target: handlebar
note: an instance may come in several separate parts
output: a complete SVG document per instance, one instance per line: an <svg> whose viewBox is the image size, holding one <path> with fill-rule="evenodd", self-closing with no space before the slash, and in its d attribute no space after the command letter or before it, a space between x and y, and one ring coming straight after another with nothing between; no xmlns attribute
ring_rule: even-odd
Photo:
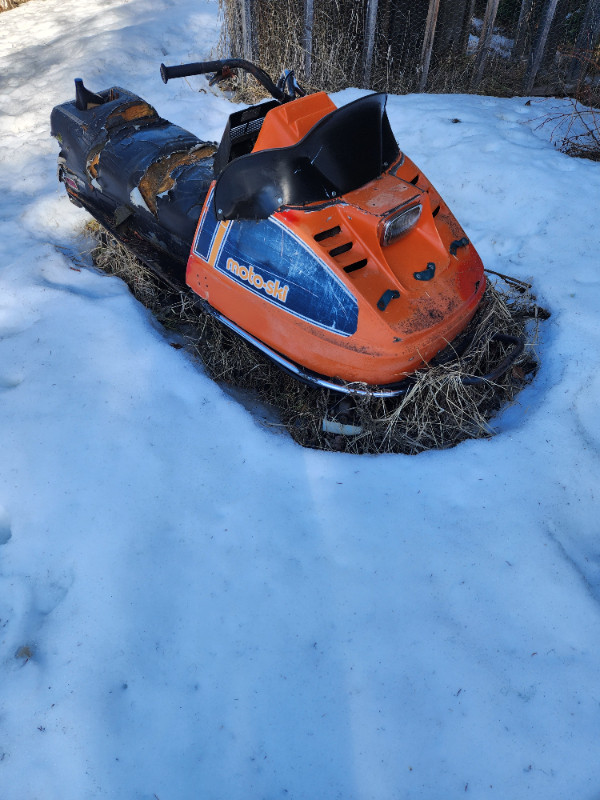
<svg viewBox="0 0 600 800"><path fill-rule="evenodd" d="M245 59L232 58L226 59L171 66L160 65L160 72L162 80L166 84L169 79L194 76L209 73L219 73L225 68L235 69L240 68L253 75L260 84L277 100L282 101L288 98L284 91L276 86L265 71Z"/></svg>

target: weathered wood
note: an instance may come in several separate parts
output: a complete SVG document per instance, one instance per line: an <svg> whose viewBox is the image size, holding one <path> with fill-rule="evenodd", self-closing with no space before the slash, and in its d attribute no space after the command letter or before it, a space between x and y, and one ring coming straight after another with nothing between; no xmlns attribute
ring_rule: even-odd
<svg viewBox="0 0 600 800"><path fill-rule="evenodd" d="M511 52L511 56L515 59L520 59L524 54L530 15L531 15L533 7L533 0L522 0L513 45Z"/></svg>
<svg viewBox="0 0 600 800"><path fill-rule="evenodd" d="M463 55L467 53L472 21L474 16L475 6L475 0L469 0L468 4L466 5L462 28L459 41L458 52L459 54Z"/></svg>
<svg viewBox="0 0 600 800"><path fill-rule="evenodd" d="M499 0L488 0L484 17L483 24L475 57L474 75L472 82L472 88L477 89L481 81L490 47L493 34L493 30L498 9L499 4Z"/></svg>
<svg viewBox="0 0 600 800"><path fill-rule="evenodd" d="M538 31L532 54L526 74L523 87L526 95L531 93L543 58L551 25L556 11L558 0L547 0Z"/></svg>
<svg viewBox="0 0 600 800"><path fill-rule="evenodd" d="M588 0L576 41L574 49L574 54L569 71L568 80L572 82L578 81L585 70L586 64L586 57L589 58L593 52L600 34L600 0Z"/></svg>
<svg viewBox="0 0 600 800"><path fill-rule="evenodd" d="M371 79L373 57L374 49L375 35L377 23L378 0L368 0L367 9L367 13L364 49L365 55L364 60L363 83L363 88L369 88Z"/></svg>
<svg viewBox="0 0 600 800"><path fill-rule="evenodd" d="M446 0L441 2L436 27L435 41L432 56L432 64L442 60L447 60L449 56L454 56L461 52L462 38L465 26L465 18L470 16L472 0Z"/></svg>
<svg viewBox="0 0 600 800"><path fill-rule="evenodd" d="M427 81L435 35L438 14L439 12L440 0L430 0L421 55L421 59L419 85L419 91L424 91Z"/></svg>
<svg viewBox="0 0 600 800"><path fill-rule="evenodd" d="M379 9L388 8L387 19L387 26L380 28L387 46L387 61L386 70L393 76L393 80L400 80L405 89L410 83L410 89L416 89L411 80L418 80L420 67L424 33L429 4L429 0L379 0ZM379 23L383 22L380 15Z"/></svg>
<svg viewBox="0 0 600 800"><path fill-rule="evenodd" d="M250 61L254 61L255 57L256 49L254 45L253 14L253 10L254 0L240 0L240 7L242 26L243 57Z"/></svg>
<svg viewBox="0 0 600 800"><path fill-rule="evenodd" d="M305 0L304 15L304 68L306 80L310 81L312 68L312 49L313 33L314 11L314 0Z"/></svg>

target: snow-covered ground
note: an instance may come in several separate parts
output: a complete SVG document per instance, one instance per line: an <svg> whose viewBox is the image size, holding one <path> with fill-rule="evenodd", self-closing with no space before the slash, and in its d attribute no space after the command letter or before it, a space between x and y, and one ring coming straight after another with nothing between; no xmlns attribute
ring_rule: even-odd
<svg viewBox="0 0 600 800"><path fill-rule="evenodd" d="M514 43L514 39L508 38L500 34L493 34L490 41L490 49L499 55L505 58L510 57ZM470 33L468 43L468 53L475 53L479 42L483 25L483 20L479 18L472 18L472 28L476 31L476 35Z"/></svg>
<svg viewBox="0 0 600 800"><path fill-rule="evenodd" d="M0 18L0 799L78 800L101 797L146 800L373 799L529 798L595 800L600 796L600 425L599 164L571 159L555 150L539 129L545 102L466 96L390 97L389 111L397 139L444 195L490 268L534 281L541 302L553 311L540 343L542 369L535 381L497 421L497 437L415 457L357 457L304 450L278 431L266 427L204 375L185 353L175 350L121 282L75 264L65 253L76 246L87 215L69 204L54 175L58 145L48 136L51 106L73 96L72 78L80 75L93 90L121 84L146 97L165 116L207 138L218 139L231 105L215 91L193 92L186 81L160 82L157 65L205 59L218 42L217 5L193 0L33 0Z"/></svg>

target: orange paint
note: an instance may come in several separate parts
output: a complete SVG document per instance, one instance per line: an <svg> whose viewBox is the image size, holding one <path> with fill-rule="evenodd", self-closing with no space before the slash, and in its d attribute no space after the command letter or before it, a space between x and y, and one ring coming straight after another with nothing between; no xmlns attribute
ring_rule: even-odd
<svg viewBox="0 0 600 800"><path fill-rule="evenodd" d="M269 111L263 124L252 152L268 149L286 147L296 143L306 135L322 117L337 109L327 94L322 91L284 104Z"/></svg>
<svg viewBox="0 0 600 800"><path fill-rule="evenodd" d="M188 263L187 282L192 289L208 300L215 309L286 358L324 376L379 385L395 383L422 366L462 332L474 314L486 288L482 262L471 243L458 247L451 256L452 243L465 238L463 230L427 179L408 158L403 157L377 179L325 206L321 203L276 211L273 217L296 235L354 297L359 308L356 332L345 337L289 313L284 304L271 302L265 291L249 292L247 280L263 281L260 264L248 264L241 284L214 267L216 255L232 222L220 224L207 262L192 252ZM290 146L307 134L317 121L336 108L326 94L319 93L284 104L268 112L253 151ZM391 244L382 246L382 227L390 216L419 203L423 209L416 225ZM399 293L383 309L377 306L390 291ZM434 264L432 280L418 280L414 273L427 274ZM201 226L208 211L205 207L200 222Z"/></svg>

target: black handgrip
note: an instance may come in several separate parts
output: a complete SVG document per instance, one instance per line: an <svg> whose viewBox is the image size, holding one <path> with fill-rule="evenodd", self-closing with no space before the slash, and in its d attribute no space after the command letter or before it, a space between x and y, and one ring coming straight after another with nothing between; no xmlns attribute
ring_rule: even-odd
<svg viewBox="0 0 600 800"><path fill-rule="evenodd" d="M253 75L276 100L284 100L286 96L284 92L276 86L265 71L245 59L232 58L219 60L193 63L173 66L160 65L160 74L164 83L173 78L187 77L220 71L226 68L234 69L238 68L246 71Z"/></svg>

